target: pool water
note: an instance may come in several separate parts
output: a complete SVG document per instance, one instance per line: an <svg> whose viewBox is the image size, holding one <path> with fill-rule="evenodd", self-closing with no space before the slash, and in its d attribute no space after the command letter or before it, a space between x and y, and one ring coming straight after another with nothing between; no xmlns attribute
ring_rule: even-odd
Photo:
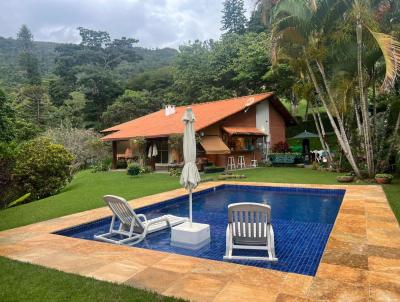
<svg viewBox="0 0 400 302"><path fill-rule="evenodd" d="M275 235L275 246L278 262L269 262L245 260L232 260L232 262L259 267L314 276L316 272L326 244L333 226L344 195L345 190L308 189L298 188L264 187L233 185L222 185L215 188L204 190L193 194L193 221L210 225L212 243L196 251L170 246L170 230L165 230L148 235L146 239L135 247L143 248L215 260L224 261L226 229L228 216L227 208L228 204L238 202L253 202L266 203L271 206L272 223ZM188 216L188 199L186 195L158 204L146 207L136 211L146 215L148 219L160 216L164 214L171 214L179 216ZM93 240L94 235L108 232L111 216L103 219L57 232L56 234L89 240ZM234 251L234 255L245 255L260 256L264 252L256 251Z"/></svg>

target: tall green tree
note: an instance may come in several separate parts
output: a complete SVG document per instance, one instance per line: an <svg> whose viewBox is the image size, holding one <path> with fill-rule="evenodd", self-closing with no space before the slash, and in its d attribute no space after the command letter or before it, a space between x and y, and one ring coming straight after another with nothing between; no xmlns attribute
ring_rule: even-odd
<svg viewBox="0 0 400 302"><path fill-rule="evenodd" d="M222 22L222 26L221 30L230 33L242 34L245 33L247 20L245 15L244 0L225 0L223 4L223 8L222 13L223 14L221 24Z"/></svg>
<svg viewBox="0 0 400 302"><path fill-rule="evenodd" d="M100 125L100 120L102 113L106 110L109 105L113 103L116 98L123 93L123 89L112 77L107 71L95 68L87 68L81 78L79 79L78 84L81 86L87 100L84 110L85 116L85 122L87 127L91 128L93 127L97 129Z"/></svg>
<svg viewBox="0 0 400 302"><path fill-rule="evenodd" d="M38 127L44 129L50 122L55 109L51 102L46 90L43 86L35 85L26 85L21 88L18 92L14 101L14 104L18 117L28 121Z"/></svg>
<svg viewBox="0 0 400 302"><path fill-rule="evenodd" d="M11 105L11 103L7 98L4 92L0 89L0 142L8 142L12 141L15 137L15 113Z"/></svg>
<svg viewBox="0 0 400 302"><path fill-rule="evenodd" d="M101 118L103 123L103 127L108 127L131 120L158 110L162 108L162 104L163 100L159 98L153 97L149 92L141 91L143 92L129 90L125 90L124 94L118 97L116 101L108 107L106 111L103 113Z"/></svg>
<svg viewBox="0 0 400 302"><path fill-rule="evenodd" d="M308 74L320 99L324 106L339 143L343 151L356 174L360 176L360 167L364 169L364 163L362 157L355 146L361 146L370 177L375 172L373 163L378 160L371 151L377 141L373 142L371 127L378 128L369 121L370 100L367 95L364 78L368 66L375 66L382 58L386 66L386 76L383 82L385 87L390 87L399 71L397 62L399 57L399 43L390 35L377 32L379 25L375 19L378 14L371 14L364 4L357 6L361 1L355 1L354 7L350 1L339 0L307 1L280 0L274 11L275 17L274 34L278 57L296 56L304 59ZM377 55L370 51L371 56L365 56L366 50L370 50L377 46L382 52ZM350 126L356 119L358 126L360 140ZM376 79L368 83L368 89L375 91ZM370 33L367 41L362 31L362 26ZM359 90L359 97L351 92ZM362 21L359 15L368 16ZM355 104L355 110L347 105ZM378 116L375 111L373 121ZM362 10L362 14L356 13Z"/></svg>
<svg viewBox="0 0 400 302"><path fill-rule="evenodd" d="M21 51L19 55L18 62L21 69L24 73L27 80L27 83L32 84L39 84L41 80L40 78L39 63L37 58L33 52L33 36L32 34L26 25L22 25L22 26L17 34L17 39L20 45Z"/></svg>

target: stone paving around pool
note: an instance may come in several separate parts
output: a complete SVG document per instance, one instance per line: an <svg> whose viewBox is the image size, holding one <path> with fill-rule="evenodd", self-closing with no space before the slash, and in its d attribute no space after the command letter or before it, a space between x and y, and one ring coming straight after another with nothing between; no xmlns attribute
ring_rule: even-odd
<svg viewBox="0 0 400 302"><path fill-rule="evenodd" d="M231 184L314 188L345 189L346 193L319 267L315 277L293 274L223 262L166 253L150 250L85 240L51 234L56 231L105 217L111 214L108 208L100 208L0 232L0 255L16 260L40 265L101 280L125 284L158 292L164 295L179 297L195 301L400 301L400 228L380 186L309 185L264 183L225 182ZM184 188L129 201L135 209L186 194ZM197 191L223 184L224 182L208 182L200 185Z"/></svg>

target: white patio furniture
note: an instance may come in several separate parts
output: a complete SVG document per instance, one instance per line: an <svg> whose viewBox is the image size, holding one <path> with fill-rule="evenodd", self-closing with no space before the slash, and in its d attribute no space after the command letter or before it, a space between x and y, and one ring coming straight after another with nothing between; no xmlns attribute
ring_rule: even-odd
<svg viewBox="0 0 400 302"><path fill-rule="evenodd" d="M274 236L274 232L271 223L271 209L269 205L254 203L236 203L228 205L228 224L226 232L226 252L223 258L227 260L251 260L274 261L278 260L275 255ZM265 256L258 257L252 256L233 256L233 249L250 250L260 250L265 251Z"/></svg>
<svg viewBox="0 0 400 302"><path fill-rule="evenodd" d="M251 165L250 166L254 168L256 168L258 165L258 161L254 159L252 160L251 161Z"/></svg>
<svg viewBox="0 0 400 302"><path fill-rule="evenodd" d="M236 168L235 160L234 157L228 157L227 170L235 170Z"/></svg>
<svg viewBox="0 0 400 302"><path fill-rule="evenodd" d="M245 160L244 156L238 156L238 166L237 164L238 169L244 169L246 167Z"/></svg>
<svg viewBox="0 0 400 302"><path fill-rule="evenodd" d="M142 241L146 236L148 234L166 229L188 221L187 218L170 215L164 215L160 217L148 220L144 214L136 214L135 212L125 199L121 197L110 195L103 196L103 198L113 213L112 220L110 225L109 232L99 235L94 236L95 239L116 244L121 244L134 245ZM116 226L116 218L119 218L120 224L118 228Z"/></svg>

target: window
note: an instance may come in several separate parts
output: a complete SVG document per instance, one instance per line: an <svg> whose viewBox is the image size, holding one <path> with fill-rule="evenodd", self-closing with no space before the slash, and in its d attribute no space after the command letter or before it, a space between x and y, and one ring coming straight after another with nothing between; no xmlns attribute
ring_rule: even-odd
<svg viewBox="0 0 400 302"><path fill-rule="evenodd" d="M254 151L254 148L253 141L252 137L247 136L243 137L239 136L232 136L229 141L229 147L231 150L232 151Z"/></svg>
<svg viewBox="0 0 400 302"><path fill-rule="evenodd" d="M155 141L157 147L158 153L158 154L155 158L155 162L158 163L168 163L169 161L169 155L168 148L169 150L168 140L159 140Z"/></svg>

